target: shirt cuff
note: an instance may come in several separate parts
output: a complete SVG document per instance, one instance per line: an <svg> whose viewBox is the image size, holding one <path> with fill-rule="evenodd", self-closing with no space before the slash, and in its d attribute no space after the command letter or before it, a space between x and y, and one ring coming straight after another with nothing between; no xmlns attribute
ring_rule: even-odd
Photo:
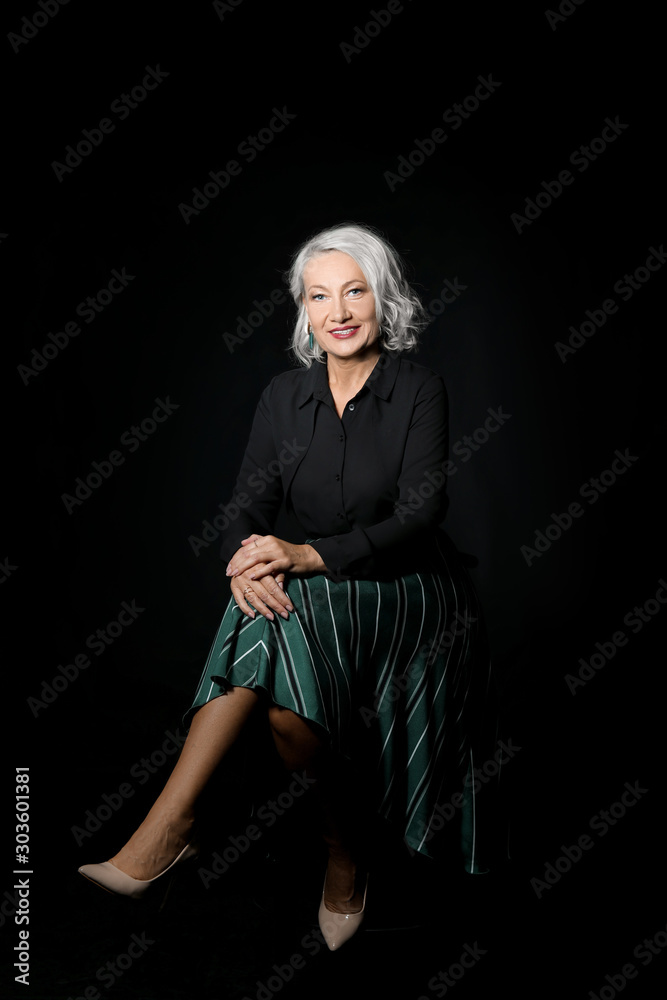
<svg viewBox="0 0 667 1000"><path fill-rule="evenodd" d="M351 532L322 539L317 539L308 543L318 552L325 564L328 575L336 582L341 582L354 576L355 563L369 558L373 552L372 546L365 533L362 529L356 529Z"/></svg>

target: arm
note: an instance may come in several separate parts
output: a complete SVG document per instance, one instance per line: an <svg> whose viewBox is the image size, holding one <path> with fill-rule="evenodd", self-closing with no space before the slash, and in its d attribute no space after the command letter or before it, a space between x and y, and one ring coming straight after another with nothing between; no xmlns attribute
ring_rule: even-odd
<svg viewBox="0 0 667 1000"><path fill-rule="evenodd" d="M280 471L274 474L279 465L271 427L267 388L261 395L254 417L248 441L231 500L226 509L229 523L222 536L221 558L227 563L241 547L242 540L256 533L263 535L271 532L280 508L283 496Z"/></svg>
<svg viewBox="0 0 667 1000"><path fill-rule="evenodd" d="M278 459L272 433L267 400L268 388L262 395L257 406L246 448L231 500L225 509L229 523L222 536L221 557L227 562L242 549L242 544L261 538L260 531L271 531L282 501L283 493ZM292 607L283 587L285 573L269 571L262 563L255 565L253 581L245 574L230 581L232 593L239 608L250 617L255 618L254 608L271 620L271 609L285 617ZM243 591L252 586L253 593L247 595L252 601L252 607Z"/></svg>

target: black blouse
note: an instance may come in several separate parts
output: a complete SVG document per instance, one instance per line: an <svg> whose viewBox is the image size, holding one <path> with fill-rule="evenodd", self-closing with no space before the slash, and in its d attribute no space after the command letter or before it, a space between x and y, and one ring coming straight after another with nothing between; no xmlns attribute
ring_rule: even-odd
<svg viewBox="0 0 667 1000"><path fill-rule="evenodd" d="M342 419L338 417L328 382L326 364L314 362L310 369L291 370L275 377L260 398L230 509L239 512L224 533L221 557L228 562L248 534L274 534L274 524L282 502L297 536L286 539L293 542L311 541L333 579L389 577L434 566L434 534L446 511L444 466L447 460L447 395L441 376L394 353L383 352L369 378L353 399L346 403Z"/></svg>

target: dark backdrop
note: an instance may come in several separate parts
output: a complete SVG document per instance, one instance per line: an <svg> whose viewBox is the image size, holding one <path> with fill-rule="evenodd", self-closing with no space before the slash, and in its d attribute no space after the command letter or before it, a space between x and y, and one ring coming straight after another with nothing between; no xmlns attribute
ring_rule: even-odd
<svg viewBox="0 0 667 1000"><path fill-rule="evenodd" d="M661 817L662 632L667 594L662 510L664 222L657 23L646 3L616 13L593 0L560 5L337 5L325 8L235 3L63 5L47 1L4 8L5 196L0 226L9 351L4 373L6 526L0 599L8 616L5 672L14 694L6 702L6 827L14 840L13 768L30 767L30 924L16 925L12 844L3 867L2 936L8 995L39 997L258 997L389 992L408 998L493 995L501 986L520 996L654 996L667 967ZM511 862L471 885L419 861L388 863L369 895L367 930L337 956L303 943L315 920L323 860L298 839L309 820L296 809L206 889L202 877L182 880L171 907L158 916L96 892L75 874L77 865L114 854L162 786L184 731L180 728L229 593L211 525L229 497L259 392L290 361L286 348L294 310L281 291L292 251L316 229L350 219L378 227L400 252L432 317L416 359L443 374L449 392L453 467L447 530L468 561L487 617L502 712L501 735L521 747L503 777ZM208 858L248 823L248 800L272 779L241 749L211 794ZM11 954L21 928L30 930L31 986L15 985ZM135 611L106 643L87 639L117 620L124 602ZM138 957L107 970L141 932L149 942ZM483 954L460 979L458 959L476 943ZM496 431L482 431L491 410L506 415Z"/></svg>

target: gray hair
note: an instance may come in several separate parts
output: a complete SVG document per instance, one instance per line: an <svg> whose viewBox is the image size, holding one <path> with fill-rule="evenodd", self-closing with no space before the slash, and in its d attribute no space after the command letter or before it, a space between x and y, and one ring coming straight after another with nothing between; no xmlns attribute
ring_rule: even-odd
<svg viewBox="0 0 667 1000"><path fill-rule="evenodd" d="M376 231L368 226L350 223L332 227L312 236L295 254L287 277L290 292L298 308L298 312L290 344L291 350L302 365L310 367L313 361L325 362L325 355L316 341L311 349L308 345L308 316L302 298L304 294L303 271L309 261L330 252L339 251L348 254L360 267L374 295L382 345L387 351L401 352L416 348L419 334L429 321L427 312L404 276L404 264L395 249Z"/></svg>

